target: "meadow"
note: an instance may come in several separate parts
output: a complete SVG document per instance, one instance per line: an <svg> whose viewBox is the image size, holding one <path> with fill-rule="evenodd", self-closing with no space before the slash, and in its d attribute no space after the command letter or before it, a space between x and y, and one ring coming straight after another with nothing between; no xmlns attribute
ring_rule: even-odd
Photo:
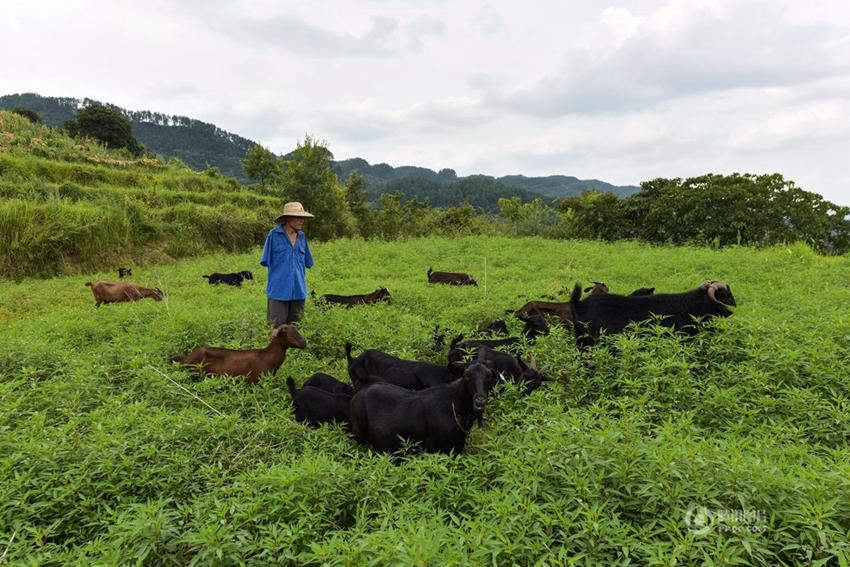
<svg viewBox="0 0 850 567"><path fill-rule="evenodd" d="M441 237L390 242L349 240L310 243L317 264L308 273L308 287L318 293L364 293L387 285L393 303L322 310L310 300L299 329L308 342L306 350L290 350L281 370L252 387L231 377L200 377L167 361L202 344L244 349L268 344L265 316L265 271L257 264L260 252L206 255L167 265L133 265L133 282L162 288L166 299L95 307L87 281L117 278L113 271L0 284L0 565L703 565L847 565L850 558L850 316L850 256L820 257L803 243L764 249L674 247L525 238ZM447 349L434 345L434 327L468 335L513 308L548 293L566 298L574 282L605 281L615 294L653 285L657 292L687 291L708 278L728 282L739 307L689 340L652 324L605 340L603 346L580 354L568 329L558 327L522 351L549 366L550 382L526 398L511 385L488 401L483 427L473 429L462 456L410 454L398 462L357 445L340 427L307 428L293 420L286 376L300 384L316 370L346 379L344 344L384 350L405 358L444 361ZM428 286L427 268L472 273L480 287ZM207 285L201 274L252 269L256 279L240 288ZM508 318L513 333L522 323Z"/></svg>

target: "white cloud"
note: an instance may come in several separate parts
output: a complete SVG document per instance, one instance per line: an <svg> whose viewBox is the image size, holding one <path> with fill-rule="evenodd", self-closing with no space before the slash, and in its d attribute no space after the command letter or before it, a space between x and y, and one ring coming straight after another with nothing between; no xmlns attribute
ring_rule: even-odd
<svg viewBox="0 0 850 567"><path fill-rule="evenodd" d="M195 117L259 142L278 153L289 152L306 133L327 141L337 158L361 157L371 162L454 169L460 174L564 174L628 185L652 178L733 172L782 173L802 187L850 205L848 161L850 140L850 5L844 0L821 0L814 6L793 0L610 0L602 5L571 0L523 4L505 0L435 1L429 2L260 0L129 3L93 0L64 3L32 0L6 4L0 24L0 52L10 54L0 67L0 93L33 92L53 96L89 97L129 108Z"/></svg>
<svg viewBox="0 0 850 567"><path fill-rule="evenodd" d="M786 22L782 8L771 2L707 2L688 0L672 0L643 16L635 15L622 8L606 8L595 24L585 28L574 45L567 50L564 62L557 71L540 79L534 87L506 93L490 93L491 103L512 111L535 115L554 116L573 113L613 112L648 107L659 102L690 94L748 87L792 85L847 73L850 68L850 56L842 43L848 29L820 23L801 25Z"/></svg>

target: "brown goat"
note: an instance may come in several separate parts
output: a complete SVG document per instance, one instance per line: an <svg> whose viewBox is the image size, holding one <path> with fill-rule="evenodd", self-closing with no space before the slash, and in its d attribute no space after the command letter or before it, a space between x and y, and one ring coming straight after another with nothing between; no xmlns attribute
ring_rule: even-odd
<svg viewBox="0 0 850 567"><path fill-rule="evenodd" d="M608 286L602 282L598 282L594 281L592 286L584 288L584 292L592 295L608 293L610 291Z"/></svg>
<svg viewBox="0 0 850 567"><path fill-rule="evenodd" d="M558 319L564 323L573 321L573 312L569 302L558 302L530 301L514 312L519 317L529 317L535 315L547 315ZM583 290L590 295L597 295L609 293L609 288L604 282L593 282L594 285Z"/></svg>
<svg viewBox="0 0 850 567"><path fill-rule="evenodd" d="M472 286L477 286L476 280L466 273L434 272L430 266L427 273L428 283L441 283L451 285L463 286L467 285Z"/></svg>
<svg viewBox="0 0 850 567"><path fill-rule="evenodd" d="M157 301L161 301L163 297L163 292L159 289L147 288L131 282L123 282L108 280L101 280L94 283L88 282L84 285L91 287L96 302L94 307L98 307L103 303L110 303L132 301L136 301L143 298L150 297Z"/></svg>
<svg viewBox="0 0 850 567"><path fill-rule="evenodd" d="M514 312L519 317L527 317L535 315L547 315L558 319L564 323L573 321L573 312L569 302L560 303L558 302L534 301L530 301Z"/></svg>
<svg viewBox="0 0 850 567"><path fill-rule="evenodd" d="M257 382L260 375L267 372L275 373L285 360L287 347L302 349L306 347L306 341L293 325L281 325L272 331L270 335L271 341L267 347L260 349L237 350L214 347L201 347L184 356L175 356L170 360L187 365L199 365L202 373L235 376L245 376L246 383L253 384Z"/></svg>

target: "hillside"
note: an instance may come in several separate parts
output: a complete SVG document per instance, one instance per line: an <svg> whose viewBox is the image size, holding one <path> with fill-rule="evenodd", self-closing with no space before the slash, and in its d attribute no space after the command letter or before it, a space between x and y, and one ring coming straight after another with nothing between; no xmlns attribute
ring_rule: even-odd
<svg viewBox="0 0 850 567"><path fill-rule="evenodd" d="M261 242L282 207L282 196L248 191L234 180L214 172L199 173L174 160L167 162L150 158L136 159L124 151L109 150L96 143L69 138L61 131L45 125L35 124L16 114L0 110L0 242L6 244L0 250L0 277L49 276L107 266L116 266L117 262L162 262L206 252L244 250Z"/></svg>
<svg viewBox="0 0 850 567"><path fill-rule="evenodd" d="M88 99L46 97L31 93L0 96L0 109L10 110L16 107L29 108L39 113L48 125L61 128L65 121L72 119L77 109L90 104L101 104L119 111L132 122L134 135L149 152L166 160L175 156L196 171L202 171L211 166L217 166L222 173L245 183L249 181L242 168L241 163L246 153L256 142L223 130L212 124L182 116L170 115L147 111L130 111L111 104Z"/></svg>

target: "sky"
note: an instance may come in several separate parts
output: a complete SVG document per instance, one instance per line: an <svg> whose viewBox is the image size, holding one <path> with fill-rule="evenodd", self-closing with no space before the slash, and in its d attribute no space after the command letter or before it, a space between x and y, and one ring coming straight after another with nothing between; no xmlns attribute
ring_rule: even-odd
<svg viewBox="0 0 850 567"><path fill-rule="evenodd" d="M850 205L850 5L847 0L763 0L503 1L393 0L351 1L191 0L167 2L0 0L0 95L33 92L43 95L95 99L129 109L193 117L255 141L279 155L290 151L307 135L325 142L337 160L358 157L374 163L454 169L458 175L566 175L624 185L658 178L688 177L711 173L780 173L800 187L843 205Z"/></svg>

